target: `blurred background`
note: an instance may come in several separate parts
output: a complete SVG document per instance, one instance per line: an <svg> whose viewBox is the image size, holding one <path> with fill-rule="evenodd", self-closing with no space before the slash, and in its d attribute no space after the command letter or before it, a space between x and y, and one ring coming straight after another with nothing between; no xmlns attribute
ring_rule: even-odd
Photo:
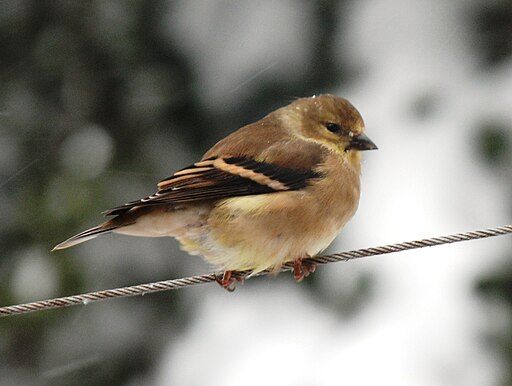
<svg viewBox="0 0 512 386"><path fill-rule="evenodd" d="M380 148L364 155L360 209L329 251L354 249L511 223L512 154L512 3L507 0L413 0L233 1L223 0L143 1L1 0L0 9L0 306L210 272L210 267L199 258L181 253L174 239L140 239L116 235L99 238L63 252L49 253L55 244L101 220L103 210L155 192L157 181L192 163L221 137L298 97L329 92L349 98L365 117L367 132ZM333 385L512 385L512 237L502 237L323 266L302 284L296 284L290 274L251 280L231 294L212 284L182 290L0 319L0 384L5 385Z"/></svg>

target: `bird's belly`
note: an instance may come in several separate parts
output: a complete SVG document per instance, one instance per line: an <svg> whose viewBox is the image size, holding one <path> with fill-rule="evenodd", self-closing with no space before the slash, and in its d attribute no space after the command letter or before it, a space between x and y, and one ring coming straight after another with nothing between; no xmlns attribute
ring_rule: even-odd
<svg viewBox="0 0 512 386"><path fill-rule="evenodd" d="M252 270L256 272L271 268L277 268L284 263L301 257L314 256L329 245L353 214L357 205L357 201L352 200L356 205L342 206L321 204L314 199L314 195L297 191L232 198L224 201L213 210L209 217L208 224L209 229L208 244L216 247L214 253L204 255L206 260L223 270Z"/></svg>

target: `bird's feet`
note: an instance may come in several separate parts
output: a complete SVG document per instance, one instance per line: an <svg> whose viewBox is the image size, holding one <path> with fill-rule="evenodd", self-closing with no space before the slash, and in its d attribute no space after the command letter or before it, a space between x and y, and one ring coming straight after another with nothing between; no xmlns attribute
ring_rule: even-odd
<svg viewBox="0 0 512 386"><path fill-rule="evenodd" d="M294 279L298 282L301 282L304 278L308 276L316 270L316 264L312 262L307 260L308 256L305 258L297 258L294 262L294 267L293 271L294 275Z"/></svg>
<svg viewBox="0 0 512 386"><path fill-rule="evenodd" d="M215 280L220 286L230 292L234 291L236 287L236 281L243 285L245 277L244 275L235 271L225 271L221 274L216 274Z"/></svg>

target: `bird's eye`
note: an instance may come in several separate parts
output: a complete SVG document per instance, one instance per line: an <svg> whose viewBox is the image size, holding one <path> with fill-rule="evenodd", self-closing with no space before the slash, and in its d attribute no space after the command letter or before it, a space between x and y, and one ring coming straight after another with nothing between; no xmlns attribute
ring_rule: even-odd
<svg viewBox="0 0 512 386"><path fill-rule="evenodd" d="M342 126L336 123L331 122L327 122L329 123L326 123L326 128L331 132L337 134L342 132L343 130Z"/></svg>

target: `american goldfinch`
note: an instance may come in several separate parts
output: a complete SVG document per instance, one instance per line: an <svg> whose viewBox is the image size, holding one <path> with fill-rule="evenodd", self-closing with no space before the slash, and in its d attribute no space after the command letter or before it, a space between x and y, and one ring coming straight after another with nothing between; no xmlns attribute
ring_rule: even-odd
<svg viewBox="0 0 512 386"><path fill-rule="evenodd" d="M331 95L321 95L297 100L286 106L278 109L258 121L243 127L220 141L204 154L200 161L179 171L159 182L157 192L150 196L108 210L103 214L114 217L95 227L82 232L57 245L54 250L64 249L110 232L127 235L152 237L171 236L180 241L181 248L193 255L200 255L224 274L218 281L225 288L229 289L237 278L236 272L249 270L255 273L268 269L278 269L283 263L294 261L294 277L298 282L314 270L315 266L302 260L318 254L330 244L357 209L360 195L360 151L378 148L364 133L364 124L361 115L346 99Z"/></svg>

